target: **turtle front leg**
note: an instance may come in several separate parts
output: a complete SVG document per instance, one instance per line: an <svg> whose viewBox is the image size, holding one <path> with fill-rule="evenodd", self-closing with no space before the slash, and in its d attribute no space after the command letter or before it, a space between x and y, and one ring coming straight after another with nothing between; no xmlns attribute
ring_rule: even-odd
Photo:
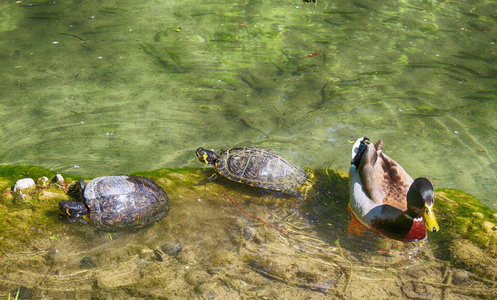
<svg viewBox="0 0 497 300"><path fill-rule="evenodd" d="M214 174L207 178L200 181L195 184L196 185L200 185L208 183L217 179L218 178L218 174L216 171Z"/></svg>

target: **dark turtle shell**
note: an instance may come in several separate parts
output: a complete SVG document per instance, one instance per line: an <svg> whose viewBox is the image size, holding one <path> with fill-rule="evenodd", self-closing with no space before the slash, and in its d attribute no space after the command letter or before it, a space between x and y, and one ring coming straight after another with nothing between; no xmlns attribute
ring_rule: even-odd
<svg viewBox="0 0 497 300"><path fill-rule="evenodd" d="M253 186L274 190L287 190L302 184L307 178L307 173L301 168L295 165L268 149L256 147L246 147L244 148L235 148L222 152L216 162L215 167L218 173L232 180Z"/></svg>
<svg viewBox="0 0 497 300"><path fill-rule="evenodd" d="M120 175L118 176L110 176L98 177L90 181L85 187L83 193L84 200L90 211L90 218L92 222L97 228L106 230L132 229L145 227L167 216L170 208L169 199L165 191L151 179L144 177L129 175Z"/></svg>

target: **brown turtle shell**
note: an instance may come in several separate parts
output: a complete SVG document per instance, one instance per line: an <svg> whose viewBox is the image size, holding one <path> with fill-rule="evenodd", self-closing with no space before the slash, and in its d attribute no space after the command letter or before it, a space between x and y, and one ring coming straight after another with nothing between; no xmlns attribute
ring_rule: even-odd
<svg viewBox="0 0 497 300"><path fill-rule="evenodd" d="M229 150L223 151L216 161L215 167L218 173L227 178L235 181L253 186L274 190L287 190L302 184L307 178L307 173L301 168L297 166L275 153L267 149L258 147L246 147L242 148L234 148Z"/></svg>
<svg viewBox="0 0 497 300"><path fill-rule="evenodd" d="M145 227L160 220L168 215L170 207L169 199L165 191L151 179L144 177L129 175L120 175L116 176L108 176L98 177L90 181L85 187L83 192L84 200L90 211L90 218L92 222L97 228L105 230L134 229Z"/></svg>

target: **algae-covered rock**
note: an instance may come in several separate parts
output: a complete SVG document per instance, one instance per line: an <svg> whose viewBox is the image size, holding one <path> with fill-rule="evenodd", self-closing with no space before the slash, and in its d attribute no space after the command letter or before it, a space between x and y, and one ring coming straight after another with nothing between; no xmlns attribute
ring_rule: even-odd
<svg viewBox="0 0 497 300"><path fill-rule="evenodd" d="M63 187L77 180L65 174L65 183L36 187L29 202L12 202L11 188L19 178L55 177L55 173L39 167L0 167L0 227L0 252L4 269L4 285L0 287L0 293L7 294L21 285L33 287L32 296L65 299L77 292L80 298L227 298L285 298L398 299L406 297L424 299L460 299L495 298L494 283L496 278L495 213L472 197L459 191L437 189L435 207L441 231L431 234L423 243L405 243L389 240L373 232L366 233L362 236L351 236L347 231L350 215L347 210L349 194L349 181L346 174L329 170L315 170L314 191L303 199L283 195L221 179L209 185L197 186L193 185L206 176L201 169L164 169L134 174L151 178L166 190L171 200L171 214L153 226L137 232L107 233L77 222L69 223L60 218L57 205L60 200L68 198Z"/></svg>
<svg viewBox="0 0 497 300"><path fill-rule="evenodd" d="M61 200L70 200L70 197L66 195L59 192L53 192L46 190L45 191L41 191L38 195L38 199L44 201L56 199L60 201Z"/></svg>
<svg viewBox="0 0 497 300"><path fill-rule="evenodd" d="M31 178L25 178L17 180L12 190L12 194L15 200L16 201L27 202L29 201L31 197L28 197L34 192L35 188L35 183L33 179Z"/></svg>
<svg viewBox="0 0 497 300"><path fill-rule="evenodd" d="M43 176L37 179L37 185L41 186L39 187L44 187L48 186L50 182L48 178L49 177Z"/></svg>
<svg viewBox="0 0 497 300"><path fill-rule="evenodd" d="M39 167L21 166L0 166L0 204L0 225L2 229L0 240L0 253L7 253L16 249L21 249L33 244L33 241L42 237L47 240L50 239L51 233L56 230L56 225L60 223L57 207L58 202L68 198L62 186L49 185L45 186L35 185L33 178L37 178L53 176L54 172ZM10 188L15 186L16 181L18 186L14 190ZM30 186L26 188L26 183Z"/></svg>
<svg viewBox="0 0 497 300"><path fill-rule="evenodd" d="M494 240L497 240L497 225L494 223L488 221L484 221L482 224L482 227L485 232Z"/></svg>
<svg viewBox="0 0 497 300"><path fill-rule="evenodd" d="M448 227L447 230L440 229L441 235L449 237L467 239L479 246L494 249L494 251L497 244L493 230L485 230L486 227L492 228L495 221L492 217L494 213L490 208L480 203L479 200L470 195L458 190L448 189L437 189L436 194L436 201L435 206L443 222Z"/></svg>
<svg viewBox="0 0 497 300"><path fill-rule="evenodd" d="M433 235L433 240L442 244L447 244L449 253L445 253L458 265L462 265L483 276L497 281L497 223L493 217L495 213L488 207L480 203L479 200L459 190L447 189L438 189L436 192L436 200L435 207L440 220L440 231L437 235Z"/></svg>

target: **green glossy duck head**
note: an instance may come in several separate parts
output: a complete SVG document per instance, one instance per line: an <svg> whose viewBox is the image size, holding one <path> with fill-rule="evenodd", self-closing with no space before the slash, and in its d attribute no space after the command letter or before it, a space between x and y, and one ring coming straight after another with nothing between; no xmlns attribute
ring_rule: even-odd
<svg viewBox="0 0 497 300"><path fill-rule="evenodd" d="M439 226L436 219L433 211L434 201L434 192L433 187L431 183L428 179L419 177L415 179L410 188L407 195L407 199L408 211L413 212L417 217L421 215L422 216L427 230L431 232L435 232L439 231Z"/></svg>

